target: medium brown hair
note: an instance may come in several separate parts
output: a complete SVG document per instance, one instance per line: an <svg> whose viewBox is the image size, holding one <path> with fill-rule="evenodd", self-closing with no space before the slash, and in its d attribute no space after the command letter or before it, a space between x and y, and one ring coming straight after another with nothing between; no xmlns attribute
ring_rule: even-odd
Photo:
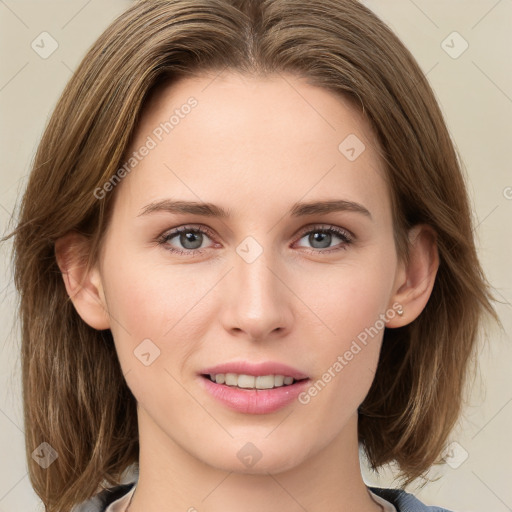
<svg viewBox="0 0 512 512"><path fill-rule="evenodd" d="M436 462L459 415L466 382L484 314L497 318L491 303L492 296L480 266L474 244L472 219L461 166L432 90L412 55L380 19L355 0L140 0L119 16L93 44L64 90L40 142L20 211L19 223L14 233L15 283L20 295L23 389L27 455L31 483L49 512L63 512L97 492L103 486L119 484L121 472L138 459L137 405L122 375L110 330L97 331L81 320L68 296L55 257L55 240L73 230L86 236L89 244L84 263L96 261L116 190L97 200L93 192L110 179L120 167L147 100L157 86L187 76L229 69L253 76L284 72L296 74L353 102L370 122L379 142L392 201L394 230L398 255L407 256L407 230L422 222L436 231L440 263L431 297L418 319L398 329L385 329L381 355L373 385L360 408L359 438L373 469L396 460L407 483L422 474ZM33 461L30 453L44 441L57 451L58 459L46 470Z"/></svg>

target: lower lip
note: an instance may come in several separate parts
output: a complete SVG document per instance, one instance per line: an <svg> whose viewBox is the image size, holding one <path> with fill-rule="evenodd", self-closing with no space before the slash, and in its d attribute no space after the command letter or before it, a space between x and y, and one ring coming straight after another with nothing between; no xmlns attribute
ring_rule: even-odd
<svg viewBox="0 0 512 512"><path fill-rule="evenodd" d="M250 389L243 389L215 383L208 378L201 376L200 378L206 390L215 398L228 407L240 413L253 414L268 414L283 408L293 402L297 397L308 385L309 379L298 381L290 385L269 389L262 390Z"/></svg>

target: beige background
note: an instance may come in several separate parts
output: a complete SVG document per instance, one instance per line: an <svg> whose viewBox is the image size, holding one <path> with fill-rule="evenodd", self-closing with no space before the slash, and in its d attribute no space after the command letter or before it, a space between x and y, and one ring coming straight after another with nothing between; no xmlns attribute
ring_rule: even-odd
<svg viewBox="0 0 512 512"><path fill-rule="evenodd" d="M424 502L446 507L458 512L503 512L512 510L512 444L509 438L512 422L511 349L512 317L512 257L512 175L510 153L512 138L512 0L365 0L367 4L390 25L413 53L432 84L467 169L477 226L479 253L488 276L502 302L497 308L505 328L504 332L494 331L489 344L482 349L480 360L481 378L476 382L467 411L451 439L454 443L446 464L432 471L432 475L441 479L413 492ZM129 0L51 0L0 0L0 151L2 156L0 170L0 233L5 233L20 195L45 123L62 89L87 49L114 17L130 4ZM24 454L19 362L19 338L14 324L15 298L9 255L10 244L2 244L0 255L0 512L43 510L29 484ZM54 53L44 60L30 46L43 32L48 32L58 45ZM366 481L380 485L393 485L391 468L379 479L365 472ZM466 41L469 46L459 57ZM45 49L52 48L47 38Z"/></svg>

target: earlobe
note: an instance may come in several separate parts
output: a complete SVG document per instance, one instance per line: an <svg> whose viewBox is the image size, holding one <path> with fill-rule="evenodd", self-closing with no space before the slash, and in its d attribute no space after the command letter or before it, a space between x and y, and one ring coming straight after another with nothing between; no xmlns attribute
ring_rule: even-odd
<svg viewBox="0 0 512 512"><path fill-rule="evenodd" d="M409 262L404 262L395 284L395 292L391 298L390 303L399 305L404 314L397 315L386 324L387 327L399 327L409 324L419 316L428 302L432 291L439 266L439 257L435 232L429 225L416 225L409 233Z"/></svg>
<svg viewBox="0 0 512 512"><path fill-rule="evenodd" d="M87 268L88 242L86 238L78 233L72 231L55 241L55 254L58 266L61 272L66 290L78 314L87 324L96 329L101 330L110 328L109 316L100 273L97 265Z"/></svg>

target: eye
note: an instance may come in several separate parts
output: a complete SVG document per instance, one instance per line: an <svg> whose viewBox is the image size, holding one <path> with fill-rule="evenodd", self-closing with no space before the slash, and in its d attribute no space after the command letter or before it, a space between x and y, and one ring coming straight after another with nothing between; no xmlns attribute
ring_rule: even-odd
<svg viewBox="0 0 512 512"><path fill-rule="evenodd" d="M210 247L204 245L208 239L213 239L214 235L210 230L202 226L181 226L164 233L158 238L157 242L167 250L173 253L192 256L201 254ZM310 227L302 232L300 240L307 237L307 241L311 244L313 250L308 251L316 254L321 253L329 253L346 249L348 245L352 243L354 238L352 234L346 230L335 226L324 226L323 225ZM337 247L330 244L337 239L341 240Z"/></svg>
<svg viewBox="0 0 512 512"><path fill-rule="evenodd" d="M346 230L333 226L313 226L313 227L302 233L300 240L307 237L307 241L315 250L313 252L329 253L335 251L347 249L345 248L353 242L353 235ZM341 240L341 246L332 248L331 243L336 239ZM328 250L322 250L324 249L330 249Z"/></svg>
<svg viewBox="0 0 512 512"><path fill-rule="evenodd" d="M200 254L206 249L203 245L203 242L211 236L210 231L203 227L195 227L181 226L165 233L158 239L158 243L165 246L166 249L172 252L176 253L189 255Z"/></svg>

